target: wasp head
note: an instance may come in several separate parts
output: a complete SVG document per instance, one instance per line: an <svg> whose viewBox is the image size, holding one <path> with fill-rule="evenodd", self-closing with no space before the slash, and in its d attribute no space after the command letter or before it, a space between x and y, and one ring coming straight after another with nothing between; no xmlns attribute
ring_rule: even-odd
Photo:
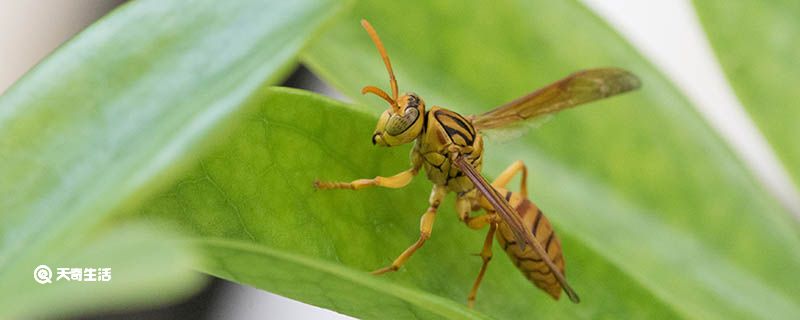
<svg viewBox="0 0 800 320"><path fill-rule="evenodd" d="M389 76L392 95L374 86L367 86L362 89L362 94L371 93L380 97L388 103L389 107L380 117L375 131L372 137L373 144L381 146L394 146L411 142L419 136L423 130L425 107L424 102L415 93L407 93L398 97L398 86L386 51L375 30L366 20L362 20L361 24L367 32L376 46L382 58Z"/></svg>
<svg viewBox="0 0 800 320"><path fill-rule="evenodd" d="M394 104L383 113L379 119L374 133L372 137L373 144L381 146L394 146L404 144L412 141L418 137L423 130L423 119L425 112L425 104L415 93L407 93L399 98Z"/></svg>

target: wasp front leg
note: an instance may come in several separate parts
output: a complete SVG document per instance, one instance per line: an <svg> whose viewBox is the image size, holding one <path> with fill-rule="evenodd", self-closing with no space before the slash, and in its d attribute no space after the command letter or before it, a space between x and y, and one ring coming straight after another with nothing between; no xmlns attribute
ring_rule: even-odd
<svg viewBox="0 0 800 320"><path fill-rule="evenodd" d="M377 176L371 179L359 179L349 182L338 182L316 181L314 183L315 188L320 189L350 189L355 190L367 187L374 186L390 188L400 188L404 187L410 183L420 170L417 168L412 168L392 176L388 177Z"/></svg>
<svg viewBox="0 0 800 320"><path fill-rule="evenodd" d="M417 174L418 174L422 164L422 159L416 152L412 151L412 168L408 169L390 177L377 176L371 179L358 179L353 181L347 182L319 181L319 180L314 181L314 187L317 189L350 189L355 190L373 186L389 188L402 188L409 184Z"/></svg>
<svg viewBox="0 0 800 320"><path fill-rule="evenodd" d="M435 185L432 191L429 201L429 207L423 215L420 222L420 235L417 241L406 249L403 253L394 260L390 266L373 271L372 274L378 275L390 272L397 271L430 237L437 210L442 200L447 193L446 187Z"/></svg>

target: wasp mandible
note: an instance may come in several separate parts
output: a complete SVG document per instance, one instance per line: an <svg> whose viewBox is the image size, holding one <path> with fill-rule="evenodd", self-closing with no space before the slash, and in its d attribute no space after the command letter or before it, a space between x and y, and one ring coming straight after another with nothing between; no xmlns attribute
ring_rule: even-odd
<svg viewBox="0 0 800 320"><path fill-rule="evenodd" d="M358 189L374 186L393 188L402 188L409 184L423 167L433 185L428 208L421 218L419 238L388 266L373 271L377 275L398 270L430 237L437 209L445 195L450 192L456 193L456 208L459 219L472 229L489 228L480 256L483 262L477 277L468 296L468 306L472 307L491 256L494 236L518 268L531 282L557 300L563 290L572 302L579 303L579 297L567 282L561 244L548 220L541 211L527 196L527 169L521 161L514 162L490 184L480 174L483 161L483 145L482 132L533 119L581 104L637 89L640 85L639 79L630 72L616 68L591 69L577 72L527 95L479 115L463 116L453 111L437 106L427 109L424 100L415 93L398 94L398 86L386 51L374 28L365 20L361 20L362 25L376 46L383 60L390 79L391 95L375 86L365 86L361 94L371 93L386 101L390 106L380 117L372 138L373 145L390 147L414 142L411 154L411 168L393 176L354 180L350 182L330 182L314 181L317 189ZM515 174L521 174L520 192L511 192L505 187ZM471 212L483 209L484 215L471 216Z"/></svg>

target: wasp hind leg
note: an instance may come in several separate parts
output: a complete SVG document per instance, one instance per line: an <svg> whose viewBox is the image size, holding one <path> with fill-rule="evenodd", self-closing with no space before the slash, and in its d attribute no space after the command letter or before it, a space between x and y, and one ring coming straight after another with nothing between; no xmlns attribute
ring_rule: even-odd
<svg viewBox="0 0 800 320"><path fill-rule="evenodd" d="M380 275L389 272L397 271L418 249L422 247L426 240L430 238L432 228L438 207L447 192L446 187L434 186L429 201L429 207L421 218L420 225L420 235L417 241L410 246L393 261L391 265L374 271L371 274Z"/></svg>
<svg viewBox="0 0 800 320"><path fill-rule="evenodd" d="M517 160L508 167L492 182L492 186L496 188L504 188L517 173L521 171L522 174L520 182L520 194L527 198L527 169L525 165L521 160Z"/></svg>
<svg viewBox="0 0 800 320"><path fill-rule="evenodd" d="M488 265L492 258L492 250L491 250L493 242L494 234L497 226L496 223L491 223L490 228L486 236L483 248L479 254L483 262L481 268L467 299L467 306L473 309L478 289L487 269Z"/></svg>

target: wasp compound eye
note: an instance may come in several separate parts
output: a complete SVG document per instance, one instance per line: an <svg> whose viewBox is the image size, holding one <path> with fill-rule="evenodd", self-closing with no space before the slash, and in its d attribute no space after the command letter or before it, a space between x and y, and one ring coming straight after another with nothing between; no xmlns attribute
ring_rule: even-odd
<svg viewBox="0 0 800 320"><path fill-rule="evenodd" d="M419 116L419 111L415 108L407 108L403 115L403 116L396 115L392 115L387 124L386 131L389 134L394 136L400 134L406 130L416 121Z"/></svg>

